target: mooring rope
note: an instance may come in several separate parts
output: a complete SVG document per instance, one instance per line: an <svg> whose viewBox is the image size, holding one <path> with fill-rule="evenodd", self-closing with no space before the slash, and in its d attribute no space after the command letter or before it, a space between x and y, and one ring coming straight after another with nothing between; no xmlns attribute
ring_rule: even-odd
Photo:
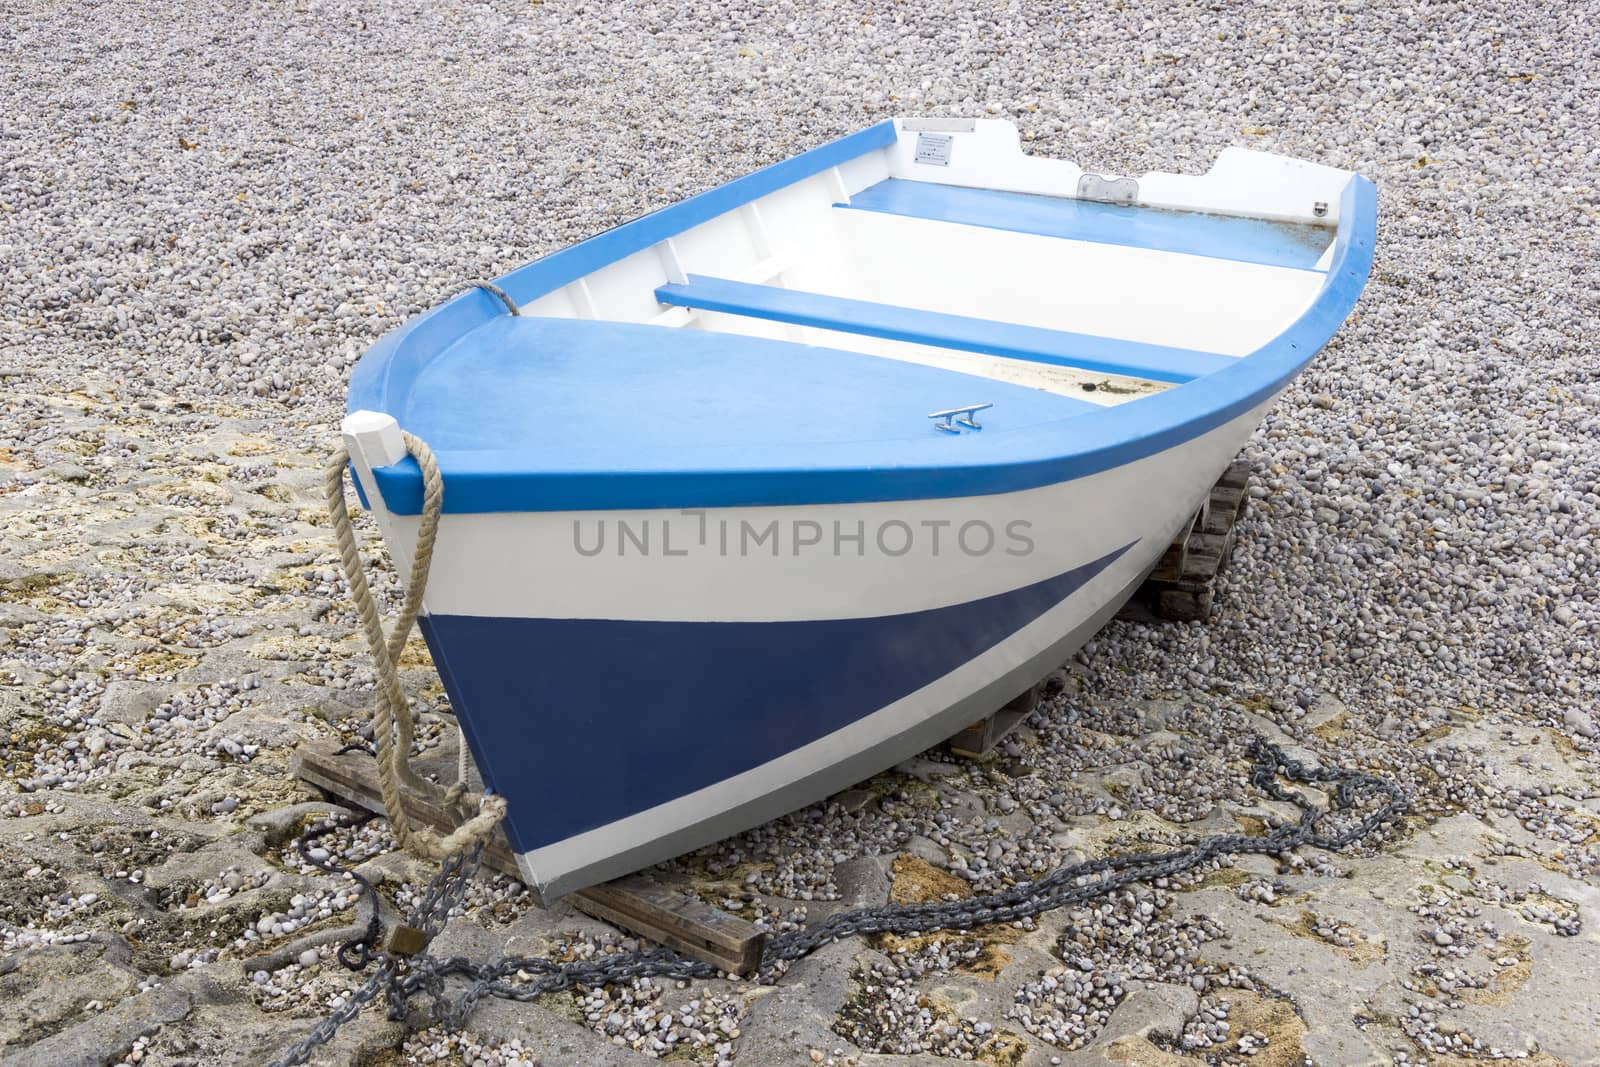
<svg viewBox="0 0 1600 1067"><path fill-rule="evenodd" d="M521 312L517 304L504 289L494 283L480 280L466 283L452 293L451 297L476 289L482 290L498 298L504 304L511 316L520 316Z"/></svg>
<svg viewBox="0 0 1600 1067"><path fill-rule="evenodd" d="M408 758L414 735L410 708L399 679L398 664L421 606L431 564L443 502L443 480L430 447L415 435L402 431L403 443L421 468L424 486L423 507L412 564L399 614L391 631L385 636L378 607L368 584L345 497L344 480L350 457L346 448L340 445L325 469L326 499L342 565L374 663L378 685L373 722L382 803L399 846L427 859L443 860L486 842L507 811L504 797L487 794L481 798L477 813L446 835L412 822L405 808L403 788L424 792L432 788L411 769ZM447 807L454 808L465 788L459 780L444 793Z"/></svg>

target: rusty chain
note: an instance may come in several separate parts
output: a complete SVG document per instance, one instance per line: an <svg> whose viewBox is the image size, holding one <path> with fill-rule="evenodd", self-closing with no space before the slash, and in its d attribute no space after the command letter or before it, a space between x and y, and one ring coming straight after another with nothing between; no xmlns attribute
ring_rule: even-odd
<svg viewBox="0 0 1600 1067"><path fill-rule="evenodd" d="M1216 857L1231 854L1278 854L1306 845L1330 851L1342 850L1406 814L1408 803L1398 784L1375 775L1341 768L1310 767L1285 755L1277 746L1258 738L1252 744L1251 784L1270 798L1296 806L1299 820L1260 835L1218 834L1177 850L1100 858L1059 868L1039 878L984 895L960 900L867 907L839 913L813 925L768 940L761 967L767 973L781 961L794 961L837 939L885 933L918 934L940 929L963 930L990 923L1007 923L1099 898L1134 883L1173 877ZM441 931L480 865L482 844L449 858L408 916L407 925L420 935L422 950L409 956L377 949L377 895L370 883L358 878L374 909L366 933L341 947L340 958L354 970L376 960L380 968L326 1018L274 1062L274 1067L301 1064L381 992L386 995L390 1019L403 1019L410 999L422 991L433 999L426 1018L433 1024L460 1029L485 994L521 1002L575 986L593 987L648 977L687 979L716 977L719 968L661 948L607 955L601 959L559 963L545 958L509 957L483 965L459 956L443 958L427 955L424 948ZM1284 781L1334 784L1328 810L1319 809L1299 791L1286 787ZM1331 827L1324 822L1332 815L1348 813L1377 798L1382 802L1362 816ZM453 1003L444 995L447 978L467 979L467 988ZM342 872L330 862L310 861L327 871ZM304 841L337 828L329 825L311 832Z"/></svg>

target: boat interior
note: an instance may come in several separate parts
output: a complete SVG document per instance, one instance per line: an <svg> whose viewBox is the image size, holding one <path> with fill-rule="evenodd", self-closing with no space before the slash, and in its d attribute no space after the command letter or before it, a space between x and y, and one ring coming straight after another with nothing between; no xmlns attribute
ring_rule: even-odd
<svg viewBox="0 0 1600 1067"><path fill-rule="evenodd" d="M1229 149L1206 174L1103 179L1068 162L1027 156L1008 122L903 121L880 125L619 227L497 279L521 316L486 320L424 361L391 412L438 447L512 449L576 437L593 443L593 465L618 461L603 442L616 433L637 445L653 422L672 449L941 437L984 428L1005 431L1139 399L1223 369L1279 337L1312 305L1329 281L1346 172L1260 153ZM528 420L527 397L539 396L539 420Z"/></svg>

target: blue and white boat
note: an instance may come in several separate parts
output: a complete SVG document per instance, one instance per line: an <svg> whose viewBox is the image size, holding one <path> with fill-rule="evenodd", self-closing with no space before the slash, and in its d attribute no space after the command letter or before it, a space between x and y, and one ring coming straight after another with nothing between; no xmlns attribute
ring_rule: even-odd
<svg viewBox="0 0 1600 1067"><path fill-rule="evenodd" d="M443 509L421 625L483 780L509 802L506 831L528 883L548 899L670 857L824 797L936 743L1002 706L1068 657L1128 599L1282 390L1330 338L1361 294L1374 251L1375 186L1349 171L1231 148L1204 174L1114 178L1025 153L1008 122L888 120L606 232L466 291L382 338L354 369L344 430L359 486L403 574L415 549L423 491L400 428L431 445L443 476Z"/></svg>

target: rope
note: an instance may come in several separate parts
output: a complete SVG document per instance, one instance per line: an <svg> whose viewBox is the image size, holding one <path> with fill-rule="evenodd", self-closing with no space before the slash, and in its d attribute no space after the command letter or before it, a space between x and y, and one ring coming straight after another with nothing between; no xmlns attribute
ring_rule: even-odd
<svg viewBox="0 0 1600 1067"><path fill-rule="evenodd" d="M432 860L442 860L486 841L506 812L505 798L486 794L481 798L478 813L446 835L413 823L404 806L403 787L422 793L432 788L411 769L408 758L414 735L409 703L399 682L398 663L422 603L442 509L443 481L430 448L418 437L402 430L402 438L421 469L424 485L422 516L410 574L400 612L391 631L385 636L378 607L369 587L344 495L344 476L349 464L348 450L340 445L324 471L326 498L342 565L376 669L378 697L373 720L382 803L400 847ZM459 782L446 793L446 804L452 807L464 791Z"/></svg>
<svg viewBox="0 0 1600 1067"><path fill-rule="evenodd" d="M454 292L452 296L475 289L483 290L498 298L506 307L512 316L520 316L520 311L514 300L500 287L492 282L484 281L467 282Z"/></svg>

